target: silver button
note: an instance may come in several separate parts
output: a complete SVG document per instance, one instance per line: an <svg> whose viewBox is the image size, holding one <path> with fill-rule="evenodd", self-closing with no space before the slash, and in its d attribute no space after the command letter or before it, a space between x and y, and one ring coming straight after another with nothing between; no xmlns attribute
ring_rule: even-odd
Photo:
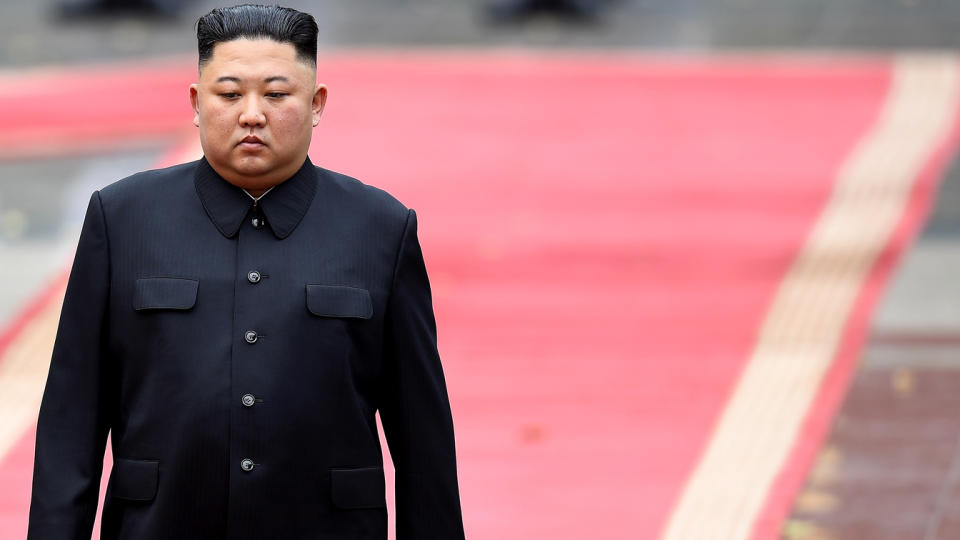
<svg viewBox="0 0 960 540"><path fill-rule="evenodd" d="M248 458L241 459L241 470L248 472L254 469L255 464L252 460Z"/></svg>
<svg viewBox="0 0 960 540"><path fill-rule="evenodd" d="M255 216L251 218L251 223L254 228L259 229L263 228L265 222L264 218L263 218L259 216Z"/></svg>
<svg viewBox="0 0 960 540"><path fill-rule="evenodd" d="M251 271L247 273L247 278L249 282L254 284L259 282L261 278L261 274L257 271Z"/></svg>
<svg viewBox="0 0 960 540"><path fill-rule="evenodd" d="M247 342L252 344L256 342L258 338L258 336L257 332L252 330L247 330L244 335L244 338Z"/></svg>
<svg viewBox="0 0 960 540"><path fill-rule="evenodd" d="M248 393L243 395L241 400L243 405L247 407L250 407L254 405L255 401L255 396L251 394Z"/></svg>

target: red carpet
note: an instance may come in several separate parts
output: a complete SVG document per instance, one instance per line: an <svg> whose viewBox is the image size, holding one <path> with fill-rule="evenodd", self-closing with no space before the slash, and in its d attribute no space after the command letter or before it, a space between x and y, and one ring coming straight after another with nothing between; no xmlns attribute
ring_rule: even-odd
<svg viewBox="0 0 960 540"><path fill-rule="evenodd" d="M839 168L880 112L890 84L891 65L883 59L670 59L622 56L565 56L521 54L370 54L321 58L320 79L330 86L330 99L311 151L314 162L386 189L419 213L421 239L433 286L440 340L457 432L462 501L468 537L475 539L657 539L699 458L753 346L770 301L828 199ZM170 99L192 66L116 73L110 99L92 100L84 115L47 119L48 109L32 105L16 116L12 130L47 138L32 120L54 133L83 134L106 144L131 136L174 135L190 119L185 87L179 99ZM23 538L29 501L33 432L29 432L0 464L0 538ZM828 382L836 387L812 414L818 419L785 474L800 479L853 365L850 347ZM938 161L927 168L926 192L918 191L882 265L870 278L875 292L924 216L924 198L939 176ZM762 536L773 535L796 484L786 481L760 518ZM849 332L862 333L875 293L857 313ZM126 98L143 87L148 96L165 96L147 106ZM12 94L0 88L0 105Z"/></svg>

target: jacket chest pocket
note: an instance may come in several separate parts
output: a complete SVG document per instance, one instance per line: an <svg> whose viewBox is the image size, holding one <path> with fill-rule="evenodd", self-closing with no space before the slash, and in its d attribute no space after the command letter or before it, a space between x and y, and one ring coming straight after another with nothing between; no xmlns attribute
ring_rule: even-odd
<svg viewBox="0 0 960 540"><path fill-rule="evenodd" d="M324 317L359 319L370 319L373 314L372 300L368 290L363 288L340 285L309 284L309 282L306 286L306 306L308 311L315 316Z"/></svg>
<svg viewBox="0 0 960 540"><path fill-rule="evenodd" d="M189 310L193 308L196 302L199 281L195 279L174 277L148 277L136 279L133 297L133 308L138 311L159 310Z"/></svg>

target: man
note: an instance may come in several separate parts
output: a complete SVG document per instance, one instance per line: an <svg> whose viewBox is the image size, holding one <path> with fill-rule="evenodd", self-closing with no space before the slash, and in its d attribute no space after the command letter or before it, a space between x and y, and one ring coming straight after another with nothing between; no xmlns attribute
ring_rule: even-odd
<svg viewBox="0 0 960 540"><path fill-rule="evenodd" d="M90 199L67 289L40 412L28 539L89 539L94 520L107 431L111 431L114 461L102 515L102 539L163 540L205 539L254 540L387 539L382 455L374 415L379 410L396 471L397 539L463 539L452 420L439 356L430 290L417 233L417 215L384 191L313 165L307 156L312 129L320 119L328 89L316 83L316 24L312 16L290 9L249 5L213 10L198 21L199 79L189 90L205 158L191 163L137 174L96 191Z"/></svg>

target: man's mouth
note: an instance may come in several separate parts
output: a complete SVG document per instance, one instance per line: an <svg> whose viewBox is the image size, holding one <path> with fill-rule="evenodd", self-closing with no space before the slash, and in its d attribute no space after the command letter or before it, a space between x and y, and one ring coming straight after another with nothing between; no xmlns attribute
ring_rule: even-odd
<svg viewBox="0 0 960 540"><path fill-rule="evenodd" d="M246 147L250 147L265 146L265 144L260 138L253 135L249 135L240 140L240 145Z"/></svg>

